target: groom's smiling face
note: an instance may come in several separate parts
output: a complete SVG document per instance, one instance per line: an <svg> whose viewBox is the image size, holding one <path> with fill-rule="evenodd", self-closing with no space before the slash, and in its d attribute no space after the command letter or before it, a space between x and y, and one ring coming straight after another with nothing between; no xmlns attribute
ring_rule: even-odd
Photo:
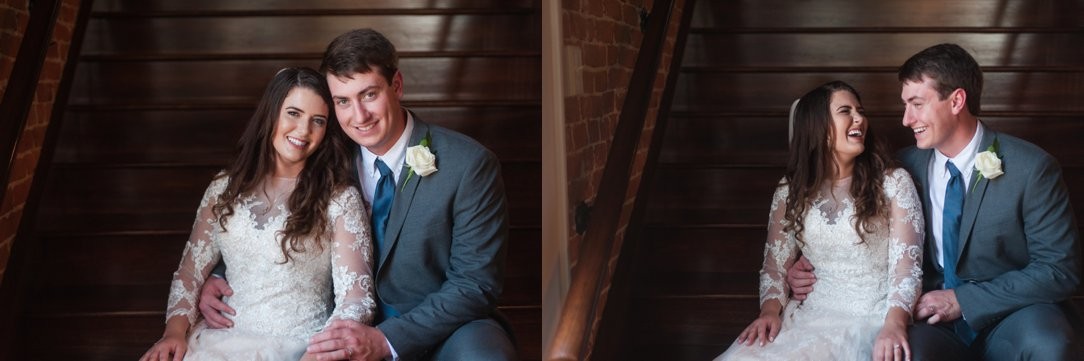
<svg viewBox="0 0 1084 361"><path fill-rule="evenodd" d="M905 109L902 124L913 131L917 148L924 149L937 149L949 157L953 157L971 138L962 139L956 130L959 125L956 117L962 106L957 106L953 102L963 103L962 99L954 99L960 90L955 91L943 99L937 89L937 81L924 75L921 82L905 81L902 86L901 97L905 105Z"/></svg>
<svg viewBox="0 0 1084 361"><path fill-rule="evenodd" d="M332 96L336 115L340 124L348 136L354 141L378 156L387 152L395 143L405 129L405 118L399 102L403 93L401 73L396 72L390 84L376 68L366 73L354 73L347 77L338 77L328 73L327 79Z"/></svg>

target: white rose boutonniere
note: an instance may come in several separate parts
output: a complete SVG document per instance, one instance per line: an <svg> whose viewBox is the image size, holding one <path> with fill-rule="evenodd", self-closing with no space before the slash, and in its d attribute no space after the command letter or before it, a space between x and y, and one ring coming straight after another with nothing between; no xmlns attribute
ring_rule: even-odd
<svg viewBox="0 0 1084 361"><path fill-rule="evenodd" d="M404 190L406 184L410 179L412 175L416 174L421 177L425 177L437 171L435 155L431 152L429 148L431 137L428 132L418 145L408 147L405 161L408 166L408 173L406 181L403 184Z"/></svg>
<svg viewBox="0 0 1084 361"><path fill-rule="evenodd" d="M995 137L993 144L985 151L981 152L976 155L975 166L977 173L974 178L974 183L977 184L979 177L979 173L984 178L992 180L1004 174L1002 167L1002 162L998 153L998 141Z"/></svg>

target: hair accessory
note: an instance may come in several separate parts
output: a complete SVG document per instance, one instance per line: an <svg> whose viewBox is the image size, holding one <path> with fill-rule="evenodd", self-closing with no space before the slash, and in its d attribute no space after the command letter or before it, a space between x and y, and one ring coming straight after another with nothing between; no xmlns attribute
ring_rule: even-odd
<svg viewBox="0 0 1084 361"><path fill-rule="evenodd" d="M790 108L789 114L788 133L788 144L793 138L794 131L795 115L795 111L798 104L801 98L797 98L792 104Z"/></svg>

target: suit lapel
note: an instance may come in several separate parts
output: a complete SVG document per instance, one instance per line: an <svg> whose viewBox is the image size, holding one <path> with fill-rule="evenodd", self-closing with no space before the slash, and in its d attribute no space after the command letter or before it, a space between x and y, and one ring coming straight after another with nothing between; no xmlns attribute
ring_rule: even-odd
<svg viewBox="0 0 1084 361"><path fill-rule="evenodd" d="M422 177L415 175L410 177L409 183L406 183L410 168L403 164L399 179L396 185L396 192L390 212L387 227L385 231L385 245L380 251L378 264L382 265L386 260L391 250L395 248L399 239L400 232L405 222L409 210L412 204L415 192ZM414 126L407 147L418 145L428 132L428 125L422 122L418 117L414 115Z"/></svg>
<svg viewBox="0 0 1084 361"><path fill-rule="evenodd" d="M958 266L960 258L970 239L977 216L978 210L982 204L989 180L981 176L977 170L972 170L973 174L972 179L977 175L979 180L966 194L961 221L959 250L956 253ZM979 144L977 152L981 152L987 149L993 142L996 136L995 132L989 128L985 128L985 132Z"/></svg>

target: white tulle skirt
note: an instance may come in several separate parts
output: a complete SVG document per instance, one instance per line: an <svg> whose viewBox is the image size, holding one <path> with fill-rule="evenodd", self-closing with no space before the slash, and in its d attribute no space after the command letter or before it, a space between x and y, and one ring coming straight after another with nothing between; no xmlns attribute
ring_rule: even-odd
<svg viewBox="0 0 1084 361"><path fill-rule="evenodd" d="M863 316L834 312L824 309L810 310L799 307L797 302L790 302L783 313L782 327L774 342L766 343L763 347L758 344L748 345L734 343L721 355L715 358L716 361L733 360L872 360L872 348L876 337L884 322L885 313L875 313Z"/></svg>
<svg viewBox="0 0 1084 361"><path fill-rule="evenodd" d="M206 327L204 322L199 322L188 338L188 351L184 357L185 361L253 360L266 361L297 361L304 355L307 345L307 341L296 337L267 335L244 330L230 328L226 329L211 329Z"/></svg>

